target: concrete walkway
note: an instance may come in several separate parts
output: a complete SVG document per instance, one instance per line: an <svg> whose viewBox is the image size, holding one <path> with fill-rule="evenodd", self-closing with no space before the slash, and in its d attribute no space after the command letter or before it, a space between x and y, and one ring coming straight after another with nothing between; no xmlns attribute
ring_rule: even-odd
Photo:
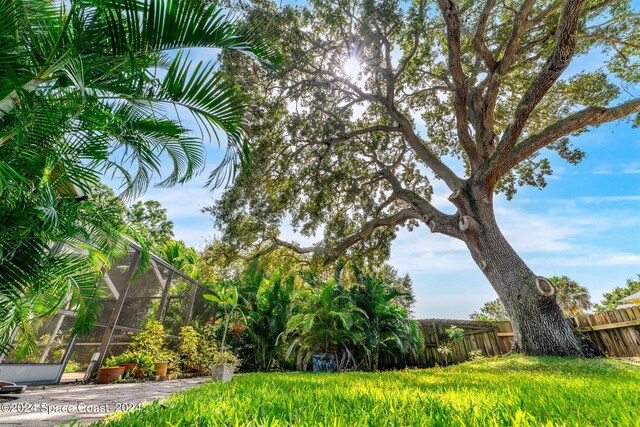
<svg viewBox="0 0 640 427"><path fill-rule="evenodd" d="M97 421L107 415L129 409L136 409L144 403L150 403L156 399L163 399L175 392L197 386L210 381L210 376L169 381L97 385L68 385L41 387L35 386L31 387L16 400L8 401L0 398L0 426L52 426L69 423L76 420L83 424Z"/></svg>

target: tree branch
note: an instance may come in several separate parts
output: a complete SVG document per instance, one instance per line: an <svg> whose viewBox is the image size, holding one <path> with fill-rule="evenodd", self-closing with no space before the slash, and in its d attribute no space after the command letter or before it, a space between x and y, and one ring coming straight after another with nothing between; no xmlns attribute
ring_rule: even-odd
<svg viewBox="0 0 640 427"><path fill-rule="evenodd" d="M473 45L480 55L488 68L492 71L496 68L497 63L492 54L485 43L484 36L489 17L494 6L495 6L496 0L487 0L481 13L473 40Z"/></svg>
<svg viewBox="0 0 640 427"><path fill-rule="evenodd" d="M307 254L314 253L327 255L331 261L337 258L352 246L372 235L378 228L385 227L392 227L403 224L407 221L413 219L422 219L420 214L411 208L409 208L387 217L375 219L367 223L358 231L348 236L344 240L334 247L329 247L317 245L306 247L302 247L294 243L284 241L278 238L274 238L274 242L279 245L300 254Z"/></svg>
<svg viewBox="0 0 640 427"><path fill-rule="evenodd" d="M337 143L347 141L352 138L359 136L364 135L375 132L389 132L389 133L401 131L399 127L380 125L374 125L369 127L353 131L336 137L318 141L303 140L304 143L311 145L320 145L329 147Z"/></svg>
<svg viewBox="0 0 640 427"><path fill-rule="evenodd" d="M398 124L409 146L421 161L435 173L436 177L443 180L448 187L453 191L461 186L463 181L431 151L415 132L411 123L408 118L397 109L394 104L384 103L390 115Z"/></svg>
<svg viewBox="0 0 640 427"><path fill-rule="evenodd" d="M461 29L458 11L454 0L437 0L447 27L447 43L448 63L449 71L452 77L455 89L454 94L454 109L456 120L458 137L463 148L469 158L473 170L481 164L481 156L469 132L468 126L467 103L468 88L467 85L467 78L462 67Z"/></svg>
<svg viewBox="0 0 640 427"><path fill-rule="evenodd" d="M422 221L426 223L432 232L436 232L460 239L463 238L457 225L457 217L453 215L447 215L436 208L428 201L414 192L403 187L399 179L389 169L383 168L379 173L391 184L393 192L400 199L411 205L413 209L422 215Z"/></svg>
<svg viewBox="0 0 640 427"><path fill-rule="evenodd" d="M556 29L556 46L541 71L522 97L513 115L511 122L505 131L495 152L490 159L486 175L492 185L498 180L495 172L504 168L504 164L510 156L511 151L521 134L528 119L535 108L544 97L569 64L574 53L576 45L576 37L582 8L586 0L566 0L559 23Z"/></svg>
<svg viewBox="0 0 640 427"><path fill-rule="evenodd" d="M524 140L517 145L511 154L507 162L500 170L500 176L502 176L509 170L541 149L557 140L574 132L589 126L596 126L608 122L614 121L628 116L634 113L640 113L640 98L636 98L617 106L609 108L592 106L588 107L565 118L549 126L539 133L529 137Z"/></svg>

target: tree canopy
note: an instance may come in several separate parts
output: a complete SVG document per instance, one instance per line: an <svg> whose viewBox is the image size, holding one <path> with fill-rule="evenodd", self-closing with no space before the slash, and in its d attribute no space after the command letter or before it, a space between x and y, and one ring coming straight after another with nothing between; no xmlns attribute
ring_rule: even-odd
<svg viewBox="0 0 640 427"><path fill-rule="evenodd" d="M248 250L250 241L268 248L274 241L295 250L334 258L350 250L355 252L373 249L386 256L397 225L414 227L426 222L432 230L460 238L459 217L436 208L432 202L434 182L439 179L452 193L471 180L486 183L489 201L494 190L513 197L520 185L544 186L553 169L545 155L551 150L573 165L585 156L572 139L592 126L631 116L640 110L640 99L628 97L623 88L640 83L638 55L639 18L629 1L555 1L421 1L417 2L387 1L309 1L307 7L277 7L266 1L244 6L252 14L264 14L280 35L286 66L278 73L268 73L232 54L226 55L224 66L256 100L250 111L249 131L254 141L254 166L252 173L239 178L211 210L226 232L225 240ZM322 242L311 249L278 240L279 228L285 218L306 237L323 232ZM595 71L564 72L572 59L602 50L607 60ZM345 70L346 62L357 69ZM460 201L452 200L455 211Z"/></svg>
<svg viewBox="0 0 640 427"><path fill-rule="evenodd" d="M536 275L505 240L494 216L494 193L503 193L511 199L521 185L544 187L552 170L548 155L553 153L573 165L585 156L577 146L581 132L614 120L631 119L640 111L640 99L632 94L640 81L640 16L629 0L514 0L330 1L311 0L301 7L278 7L269 1L235 3L250 16L265 15L281 39L286 67L271 74L231 54L224 56L224 67L256 101L249 114L247 132L254 140L252 170L238 178L211 210L224 233L223 240L243 250L265 253L279 246L330 261L346 256L368 256L379 261L388 257L391 243L401 225L411 230L425 224L431 231L464 241L473 259L502 299L514 325L517 347L532 354L584 355L577 338L556 302L555 289L547 279ZM317 243L306 247L282 238L279 230L286 221L305 237L316 237ZM579 63L569 70L573 60L596 53L602 55L601 66L594 70Z"/></svg>
<svg viewBox="0 0 640 427"><path fill-rule="evenodd" d="M602 312L611 310L615 310L617 306L621 304L622 299L635 293L640 291L640 274L638 274L636 278L631 278L627 280L625 285L621 287L616 287L610 292L603 294L603 299L599 304L595 304L595 310L598 312Z"/></svg>

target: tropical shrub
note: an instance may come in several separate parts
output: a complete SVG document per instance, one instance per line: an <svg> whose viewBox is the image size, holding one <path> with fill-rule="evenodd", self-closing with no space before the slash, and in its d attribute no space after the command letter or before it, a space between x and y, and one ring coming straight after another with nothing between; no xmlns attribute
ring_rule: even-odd
<svg viewBox="0 0 640 427"><path fill-rule="evenodd" d="M379 279L363 273L359 268L354 268L354 275L357 283L349 289L349 294L354 305L361 310L364 317L361 321L364 337L361 346L355 350L362 354L357 359L361 358L366 369L378 369L381 355L386 355L392 358L408 354L416 355L418 351L424 347L424 337L417 322L410 320L407 309L398 302L411 298L411 294L391 285L387 280Z"/></svg>
<svg viewBox="0 0 640 427"><path fill-rule="evenodd" d="M194 328L200 336L200 342L199 351L201 359L205 366L209 366L214 357L214 353L218 350L218 343L217 338L219 329L220 328L210 323L194 323Z"/></svg>
<svg viewBox="0 0 640 427"><path fill-rule="evenodd" d="M232 364L236 369L240 364L240 359L231 351L228 350L223 352L221 351L215 351L212 355L210 362L211 365L216 366L227 364Z"/></svg>
<svg viewBox="0 0 640 427"><path fill-rule="evenodd" d="M288 321L291 315L293 297L295 286L295 276L291 275L284 276L282 268L278 268L273 274L267 277L264 273L260 275L261 279L253 292L245 297L245 304L244 309L247 324L246 339L243 346L239 350L243 351L243 364L259 370L268 370L283 366L286 362L282 356L284 348L278 338L286 329Z"/></svg>
<svg viewBox="0 0 640 427"><path fill-rule="evenodd" d="M156 357L159 354L163 348L165 339L165 329L161 322L154 320L149 320L145 326L145 330L137 334L133 337L130 349L135 352L138 351L146 353Z"/></svg>
<svg viewBox="0 0 640 427"><path fill-rule="evenodd" d="M239 296L237 287L231 286L223 286L220 290L212 294L205 294L204 298L217 305L219 310L221 310L223 325L223 332L219 350L224 352L229 323L233 314L236 312L242 313L239 304Z"/></svg>
<svg viewBox="0 0 640 427"><path fill-rule="evenodd" d="M204 363L204 361L201 353L202 341L200 334L191 326L183 326L180 331L180 344L179 348L180 364L183 370L196 369L201 369Z"/></svg>
<svg viewBox="0 0 640 427"><path fill-rule="evenodd" d="M303 277L307 283L306 287L297 292L294 299L296 305L295 312L288 321L286 330L282 336L290 342L287 352L287 356L291 356L297 350L296 363L299 368L305 368L314 353L328 353L336 355L339 361L339 366L343 367L355 363L350 347L360 343L363 338L363 320L366 316L364 311L354 305L351 300L348 293L335 280L324 283L310 273L305 273Z"/></svg>

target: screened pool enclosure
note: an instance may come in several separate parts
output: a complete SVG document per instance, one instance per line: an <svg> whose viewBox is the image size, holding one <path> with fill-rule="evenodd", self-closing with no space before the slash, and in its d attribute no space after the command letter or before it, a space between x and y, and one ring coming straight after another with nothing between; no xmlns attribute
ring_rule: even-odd
<svg viewBox="0 0 640 427"><path fill-rule="evenodd" d="M214 309L203 296L208 290L153 254L150 265L144 273L131 280L141 258L140 248L131 243L128 255L113 264L103 279L107 295L103 302L101 317L89 334L72 337L71 332L75 320L74 311L64 310L36 325L37 350L25 357L18 349L0 358L0 379L25 384L52 384L87 379L95 372L107 357L125 352L133 335L143 330L147 320L156 319L164 324L166 332L166 343L169 348L177 348L180 327L198 322L208 322L215 314Z"/></svg>

